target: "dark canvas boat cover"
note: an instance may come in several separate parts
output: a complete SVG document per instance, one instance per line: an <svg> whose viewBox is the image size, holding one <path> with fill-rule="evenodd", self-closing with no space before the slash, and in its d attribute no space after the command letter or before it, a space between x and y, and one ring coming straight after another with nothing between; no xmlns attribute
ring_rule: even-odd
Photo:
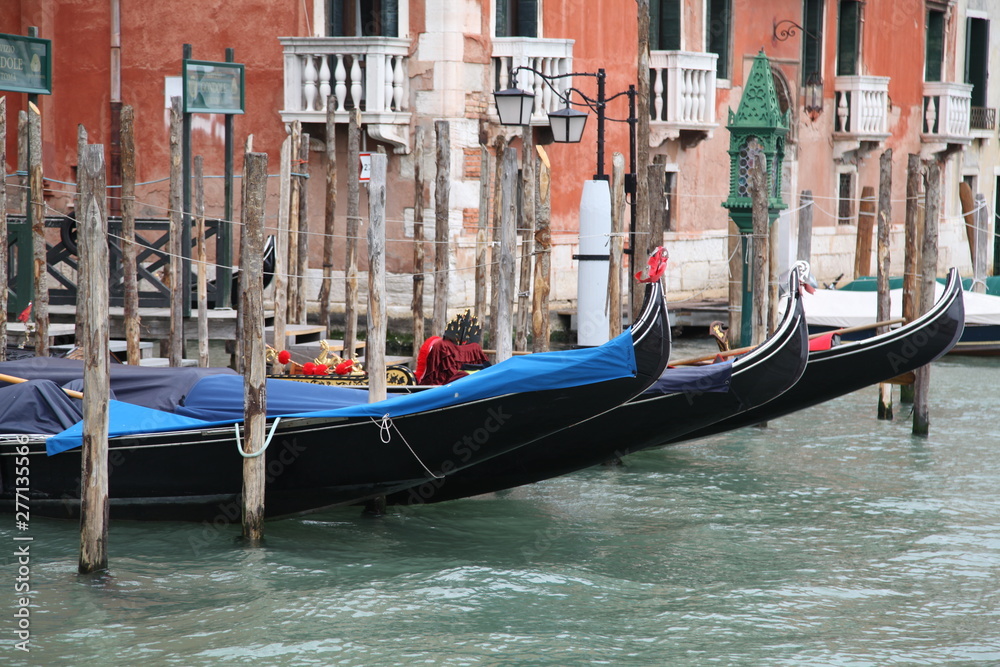
<svg viewBox="0 0 1000 667"><path fill-rule="evenodd" d="M733 360L727 360L722 362L701 366L687 366L669 367L661 374L660 378L643 393L643 397L681 393L729 392L733 366Z"/></svg>
<svg viewBox="0 0 1000 667"><path fill-rule="evenodd" d="M56 434L72 426L82 419L82 401L70 397L52 380L32 380L28 382L1 387L0 393L0 434Z"/></svg>
<svg viewBox="0 0 1000 667"><path fill-rule="evenodd" d="M551 352L514 357L451 383L417 393L392 397L380 402L312 410L300 404L293 411L279 416L318 418L403 416L520 392L553 390L636 376L636 365L631 331L627 331L598 348ZM111 401L109 416L109 437L205 428L242 422L243 395L241 391L232 393L229 406L218 414L226 416L209 417L209 411L200 412L206 419L196 419L180 414L169 414L118 401ZM80 446L83 426L79 423L47 441L47 450L50 455ZM204 392L192 391L185 402L185 410L202 410L192 400Z"/></svg>

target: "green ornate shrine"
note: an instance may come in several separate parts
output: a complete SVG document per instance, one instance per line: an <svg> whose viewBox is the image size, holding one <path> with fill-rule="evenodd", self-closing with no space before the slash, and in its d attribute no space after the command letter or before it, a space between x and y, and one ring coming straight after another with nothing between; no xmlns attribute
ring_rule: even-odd
<svg viewBox="0 0 1000 667"><path fill-rule="evenodd" d="M786 206L781 197L781 180L786 136L789 128L789 111L782 113L779 106L769 60L762 49L755 58L736 113L730 109L727 126L731 136L729 152L731 162L730 191L728 199L723 203L742 235L743 275L743 305L751 304L752 285L748 257L748 237L752 232L752 201L749 189L749 143L755 139L761 146L766 160L769 224L773 222ZM741 342L748 345L751 317L750 307L743 307L741 321Z"/></svg>

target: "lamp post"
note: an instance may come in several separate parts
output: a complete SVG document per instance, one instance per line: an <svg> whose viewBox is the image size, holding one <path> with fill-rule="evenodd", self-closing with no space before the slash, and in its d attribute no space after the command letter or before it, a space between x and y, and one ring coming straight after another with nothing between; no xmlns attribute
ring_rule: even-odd
<svg viewBox="0 0 1000 667"><path fill-rule="evenodd" d="M531 72L549 87L565 107L547 114L554 141L560 143L580 143L589 113L572 108L576 105L594 111L597 117L597 170L593 180L584 183L580 213L580 254L573 257L582 262L578 274L578 343L582 345L597 345L607 340L609 314L604 311L607 289L607 269L596 262L608 262L610 256L604 252L604 242L599 237L610 232L611 205L608 176L605 172L605 126L607 121L629 123L629 172L625 177L625 190L632 198L629 239L629 247L624 253L633 255L636 220L635 204L636 182L636 87L632 85L626 90L609 97L606 92L606 74L603 68L594 73L583 72L549 75L527 66L518 66L511 72L511 88L493 93L501 125L530 125L535 95L517 88L517 74L521 71ZM592 98L573 86L563 89L553 83L557 80L575 76L593 77L597 79L597 96ZM606 104L621 96L627 96L629 101L629 115L627 119L608 118L606 114Z"/></svg>

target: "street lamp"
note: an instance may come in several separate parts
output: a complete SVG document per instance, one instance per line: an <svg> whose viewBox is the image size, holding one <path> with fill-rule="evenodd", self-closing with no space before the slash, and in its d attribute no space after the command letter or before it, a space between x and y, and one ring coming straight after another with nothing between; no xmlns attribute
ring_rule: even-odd
<svg viewBox="0 0 1000 667"><path fill-rule="evenodd" d="M494 92L495 101L501 125L529 125L534 99L534 95L523 90L516 88L516 79L514 85L506 90Z"/></svg>
<svg viewBox="0 0 1000 667"><path fill-rule="evenodd" d="M567 107L560 110L548 113L548 118L554 141L560 143L580 143L589 114Z"/></svg>

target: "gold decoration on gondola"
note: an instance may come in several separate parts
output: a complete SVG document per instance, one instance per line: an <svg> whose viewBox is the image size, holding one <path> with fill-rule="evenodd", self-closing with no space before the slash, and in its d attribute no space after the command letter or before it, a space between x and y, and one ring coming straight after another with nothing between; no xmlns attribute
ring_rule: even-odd
<svg viewBox="0 0 1000 667"><path fill-rule="evenodd" d="M288 353L283 354L271 346L266 347L266 360L271 364L282 363L282 357L286 358L287 372L280 374L269 374L270 378L293 380L317 384L338 385L368 386L368 375L363 366L356 358L347 359L333 352L326 340L320 342L320 353L312 362L300 363L291 360ZM387 383L391 385L412 385L417 383L415 377L409 368L401 365L389 365L386 370Z"/></svg>

